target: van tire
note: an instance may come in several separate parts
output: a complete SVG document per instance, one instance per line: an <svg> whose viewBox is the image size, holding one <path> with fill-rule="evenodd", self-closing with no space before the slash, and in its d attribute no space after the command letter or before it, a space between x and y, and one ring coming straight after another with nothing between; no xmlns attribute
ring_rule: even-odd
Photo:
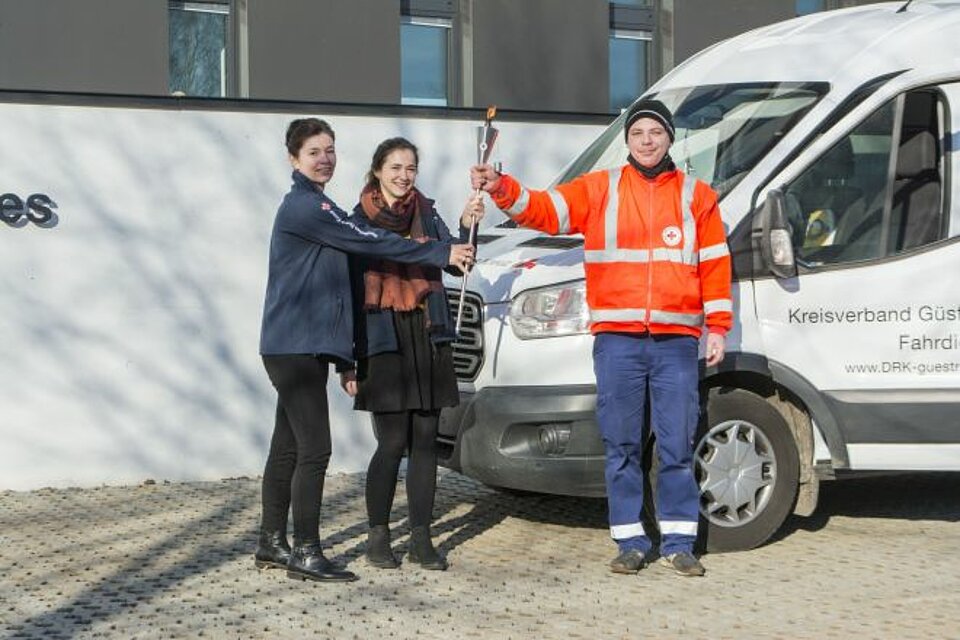
<svg viewBox="0 0 960 640"><path fill-rule="evenodd" d="M746 390L726 387L710 389L696 438L694 460L697 480L700 487L701 541L709 552L721 552L751 549L766 542L781 526L792 510L798 493L799 463L797 448L791 430L780 412L762 397ZM743 504L739 510L729 508L729 493L724 493L726 472L733 470L725 454L733 452L727 445L732 436L750 446L745 458L741 458L738 479L739 490L757 499L755 505Z"/></svg>

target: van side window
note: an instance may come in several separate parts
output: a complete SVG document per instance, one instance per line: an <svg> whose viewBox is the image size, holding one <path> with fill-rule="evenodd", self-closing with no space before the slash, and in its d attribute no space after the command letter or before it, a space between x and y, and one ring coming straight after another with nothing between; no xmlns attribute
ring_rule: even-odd
<svg viewBox="0 0 960 640"><path fill-rule="evenodd" d="M881 258L925 245L944 237L946 220L943 212L942 129L944 110L939 93L932 90L918 90L899 96L876 111L789 184L785 190L795 252L799 261L808 266L836 264Z"/></svg>

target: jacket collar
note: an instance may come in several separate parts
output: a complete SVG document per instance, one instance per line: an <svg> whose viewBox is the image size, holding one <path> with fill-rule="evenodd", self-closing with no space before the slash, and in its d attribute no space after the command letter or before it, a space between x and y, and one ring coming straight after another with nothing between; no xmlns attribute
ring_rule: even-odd
<svg viewBox="0 0 960 640"><path fill-rule="evenodd" d="M648 178L645 176L629 163L624 166L624 170L632 173L637 178L655 185L662 185L676 178L679 174L680 170L676 168L662 172L654 178Z"/></svg>
<svg viewBox="0 0 960 640"><path fill-rule="evenodd" d="M294 169L292 173L292 179L295 187L303 190L307 190L322 194L324 189L319 188L318 184L312 181L296 169Z"/></svg>
<svg viewBox="0 0 960 640"><path fill-rule="evenodd" d="M676 166L669 153L666 153L657 165L648 168L643 166L629 153L627 159L628 163L632 166L643 176L649 180L652 180L664 172L675 170Z"/></svg>

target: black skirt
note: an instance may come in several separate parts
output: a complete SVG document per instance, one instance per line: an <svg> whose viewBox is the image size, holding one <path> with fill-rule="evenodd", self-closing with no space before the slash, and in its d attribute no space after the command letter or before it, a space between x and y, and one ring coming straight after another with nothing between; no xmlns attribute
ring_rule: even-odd
<svg viewBox="0 0 960 640"><path fill-rule="evenodd" d="M358 360L358 392L355 399L355 409L377 412L395 412L411 410L431 410L455 406L459 403L459 394L450 343L435 344L431 342L423 309L418 309L408 312L393 312L394 324L397 334L399 351L382 353Z"/></svg>

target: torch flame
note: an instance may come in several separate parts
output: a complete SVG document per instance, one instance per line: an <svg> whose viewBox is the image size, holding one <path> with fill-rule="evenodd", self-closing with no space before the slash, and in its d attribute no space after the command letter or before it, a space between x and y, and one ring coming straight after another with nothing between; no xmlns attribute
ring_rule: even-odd
<svg viewBox="0 0 960 640"><path fill-rule="evenodd" d="M488 107L486 114L486 119L488 123L493 120L497 112L497 108L494 104Z"/></svg>

